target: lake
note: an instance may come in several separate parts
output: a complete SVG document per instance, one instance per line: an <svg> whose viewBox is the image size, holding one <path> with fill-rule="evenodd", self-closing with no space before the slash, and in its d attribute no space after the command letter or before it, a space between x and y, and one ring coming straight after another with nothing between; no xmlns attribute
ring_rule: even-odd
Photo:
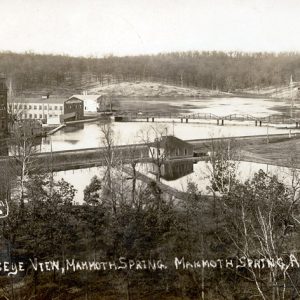
<svg viewBox="0 0 300 300"><path fill-rule="evenodd" d="M173 134L179 138L187 140L192 139L199 139L215 137L233 137L242 135L247 136L265 134L288 133L290 129L278 129L274 127L256 127L253 121L247 121L236 123L225 121L225 126L217 126L215 119L211 124L203 123L195 123L194 119L186 123L180 123L179 119L174 122L156 122L152 123L142 122L112 122L111 125L114 132L114 144L120 145L145 142L147 131L149 138L154 139L156 130L163 134ZM146 111L152 111L156 112L167 111L171 111L184 114L191 114L200 112L211 113L220 116L225 116L229 114L249 114L256 117L262 117L278 113L284 109L289 110L289 100L271 100L258 98L240 98L232 97L230 98L193 98L183 99L179 98L169 99L162 98L128 99L121 99L123 106L135 107L135 111L143 111L144 105ZM103 143L101 130L102 122L94 122L67 126L50 137L44 138L40 148L41 151L50 151L52 145L52 151L77 149L103 146ZM300 132L299 129L292 132Z"/></svg>
<svg viewBox="0 0 300 300"><path fill-rule="evenodd" d="M197 184L199 190L203 194L207 194L211 193L207 190L207 186L210 186L211 171L211 167L209 163L201 161L193 165L193 173L187 175L175 180L166 180L162 179L161 181L166 184L181 191L186 191L189 182L193 182ZM77 190L74 201L79 204L83 204L83 192L85 188L90 182L91 178L96 175L101 178L104 173L104 167L95 167L94 168L57 172L54 179L58 180L62 178L72 184ZM261 169L267 173L273 175L277 175L279 179L287 185L291 185L291 172L288 168L271 165L246 162L241 161L237 165L237 175L240 180L244 181L251 177ZM139 171L154 179L154 175L150 173L147 165L143 164L138 167Z"/></svg>
<svg viewBox="0 0 300 300"><path fill-rule="evenodd" d="M119 99L121 109L130 111L150 111L157 112L164 111L188 114L202 112L215 114L219 116L225 116L231 114L249 114L256 117L261 117L281 113L288 113L290 104L288 100L281 99L273 100L257 98L245 98L229 97L227 98L191 98L187 99L176 98L172 99L154 98L133 99L129 98ZM255 127L253 121L234 124L229 124L225 122L225 126L217 126L215 122L211 124L195 123L183 123L179 121L172 123L161 122L157 123L137 122L112 122L111 124L114 134L114 141L115 145L138 143L144 142L148 133L148 139L153 139L156 131L166 134L173 134L179 138L187 140L192 139L201 139L215 137L224 137L247 136L262 134L289 133L288 129L277 129L273 127ZM41 151L50 151L51 145L53 151L85 148L103 146L103 136L101 132L102 122L95 122L66 127L53 135L42 140ZM209 184L209 163L199 162L193 166L194 172L175 180L161 180L165 183L180 190L185 190L189 181L195 182L202 193L208 193L206 188ZM73 184L78 191L75 197L75 202L82 203L83 199L83 191L93 176L103 174L103 168L92 168L88 169L74 170L56 173L56 179L63 178ZM244 162L240 162L238 168L238 175L241 180L245 180L261 169L272 174L278 174L280 178L288 184L290 178L289 169L275 166ZM141 166L141 171L151 176L145 166ZM296 102L296 109L299 109ZM300 130L293 130L294 133Z"/></svg>

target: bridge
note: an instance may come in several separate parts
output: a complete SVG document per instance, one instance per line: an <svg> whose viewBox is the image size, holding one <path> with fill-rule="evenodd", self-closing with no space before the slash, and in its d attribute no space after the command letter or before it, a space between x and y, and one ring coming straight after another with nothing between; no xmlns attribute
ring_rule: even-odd
<svg viewBox="0 0 300 300"><path fill-rule="evenodd" d="M118 113L114 115L115 122L155 122L155 121L159 122L163 119L167 119L171 122L176 122L187 123L191 120L206 121L216 121L216 125L225 125L225 121L227 123L231 121L239 121L237 122L251 121L257 126L262 126L262 124L295 124L295 128L300 128L300 117L291 117L275 114L263 117L259 116L255 116L248 114L231 114L223 116L219 116L215 114L209 113L203 113L183 114L168 112L154 113L148 112L144 113L140 112L124 112L122 113Z"/></svg>

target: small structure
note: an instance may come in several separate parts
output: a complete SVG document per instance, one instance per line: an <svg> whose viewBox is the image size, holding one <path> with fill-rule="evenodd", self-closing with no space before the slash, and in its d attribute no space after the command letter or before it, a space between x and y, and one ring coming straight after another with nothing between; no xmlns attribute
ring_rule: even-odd
<svg viewBox="0 0 300 300"><path fill-rule="evenodd" d="M160 173L161 177L167 180L174 180L193 172L193 161L186 160L184 159L193 158L193 154L194 146L180 139L173 136L163 136L159 139L156 139L153 143L149 144L149 156L152 160L149 171L157 175L160 167Z"/></svg>
<svg viewBox="0 0 300 300"><path fill-rule="evenodd" d="M64 115L61 115L61 119L60 117L61 122L68 121L82 120L84 117L84 101L79 99L73 98L71 99L69 99L64 102Z"/></svg>
<svg viewBox="0 0 300 300"><path fill-rule="evenodd" d="M149 145L149 156L152 158L161 158L168 159L193 157L193 152L194 146L174 136L163 136L159 139L156 139L154 142Z"/></svg>
<svg viewBox="0 0 300 300"><path fill-rule="evenodd" d="M7 91L6 80L5 76L0 74L0 137L3 136L5 136L8 132L8 122L7 103Z"/></svg>
<svg viewBox="0 0 300 300"><path fill-rule="evenodd" d="M13 124L13 129L12 134L16 133L17 132L22 136L29 138L40 137L45 135L45 133L42 126L42 122L40 120L36 120L32 119L33 120L28 119L26 120L21 120Z"/></svg>
<svg viewBox="0 0 300 300"><path fill-rule="evenodd" d="M83 101L84 107L84 113L89 112L98 112L99 110L100 104L102 97L101 95L73 95L67 100L73 100L71 101L79 100Z"/></svg>

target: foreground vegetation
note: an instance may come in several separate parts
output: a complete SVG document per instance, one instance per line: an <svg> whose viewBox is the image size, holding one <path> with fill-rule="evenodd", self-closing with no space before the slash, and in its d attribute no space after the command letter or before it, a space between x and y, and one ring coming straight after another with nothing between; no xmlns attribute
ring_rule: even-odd
<svg viewBox="0 0 300 300"><path fill-rule="evenodd" d="M1 219L2 266L1 294L4 299L240 299L299 299L299 282L298 278L300 257L298 257L300 212L299 207L299 194L300 180L297 172L291 170L293 182L287 187L275 177L260 171L246 182L240 182L236 174L235 151L232 144L230 150L224 142L213 145L213 154L211 158L211 182L209 186L213 196L204 196L199 193L197 183L189 182L185 197L176 200L162 194L156 182L144 185L122 173L122 159L113 152L113 131L108 127L103 130L106 150L102 157L106 162L105 176L94 177L84 191L84 206L73 205L75 188L63 180L55 182L51 173L34 174L30 160L30 141L20 137L18 151L15 156L19 161L18 174L8 165L1 169L1 196L6 195L9 200L10 213L8 218ZM67 270L67 261L92 262L116 262L120 267L120 258L127 263L127 267L117 269L108 267L90 270L81 266ZM23 270L9 277L3 265L4 261L11 263L24 262ZM40 262L59 261L60 265L58 269L34 267L30 260ZM137 267L137 261L150 261L157 267ZM137 162L133 159L129 165L134 174ZM168 268L159 267L161 263Z"/></svg>

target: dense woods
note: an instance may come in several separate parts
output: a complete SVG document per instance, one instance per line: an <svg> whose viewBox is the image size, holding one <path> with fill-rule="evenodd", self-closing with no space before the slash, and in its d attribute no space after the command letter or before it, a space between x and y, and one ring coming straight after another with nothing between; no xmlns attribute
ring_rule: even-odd
<svg viewBox="0 0 300 300"><path fill-rule="evenodd" d="M300 77L300 53L281 53L277 54L271 53L215 52L203 52L193 51L191 52L177 52L152 55L131 56L123 57L110 56L102 58L88 57L73 57L62 55L43 55L31 53L19 54L7 52L0 53L0 72L5 73L11 81L15 91L44 88L53 89L59 87L79 88L90 83L108 84L113 82L132 81L155 81L183 86L213 89L218 89L224 91L232 91L238 89L253 88L258 89L262 87L284 85L288 83L291 74L296 82Z"/></svg>
<svg viewBox="0 0 300 300"><path fill-rule="evenodd" d="M113 149L114 133L108 124L101 128L106 144L104 172L93 178L84 190L83 205L73 204L75 188L64 180L56 181L51 172L38 172L31 163L32 141L16 136L17 149L15 156L19 164L14 167L7 164L5 174L0 173L0 195L7 194L10 210L8 218L2 219L0 232L2 244L1 295L4 299L156 299L299 299L299 228L300 220L299 199L300 179L298 170L291 170L292 184L288 186L279 181L276 176L270 176L261 170L244 183L238 179L236 166L231 161L237 157L238 147L233 141L212 142L211 175L208 188L212 190L213 196L201 195L198 189L199 182L189 182L184 196L177 199L171 198L160 190L159 179L146 184L124 175L124 161ZM18 270L16 274L8 276L3 263L12 264L24 262L23 270ZM136 169L136 162L133 158L126 168L132 168L133 174ZM58 262L59 268L53 268L43 262ZM17 181L16 174L24 174ZM139 268L137 262L145 260ZM98 268L88 267L98 263ZM35 262L42 262L42 267Z"/></svg>

